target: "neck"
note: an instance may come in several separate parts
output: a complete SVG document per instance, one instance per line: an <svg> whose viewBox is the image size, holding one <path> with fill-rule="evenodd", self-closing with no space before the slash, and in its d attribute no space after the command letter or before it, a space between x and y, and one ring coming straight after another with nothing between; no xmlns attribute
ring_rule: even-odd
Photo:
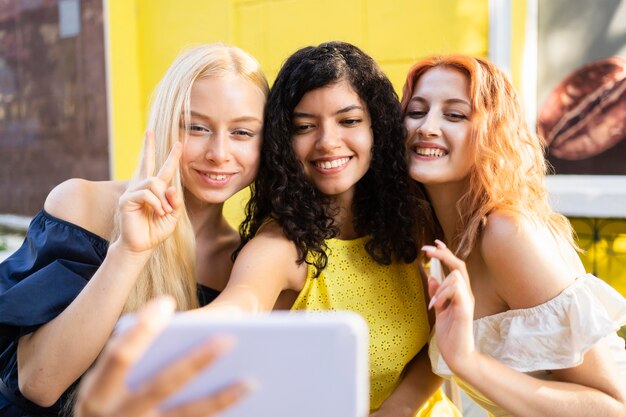
<svg viewBox="0 0 626 417"><path fill-rule="evenodd" d="M350 240L359 237L355 231L353 222L354 220L354 216L352 204L353 202L353 193L349 194L345 193L332 199L331 205L331 209L334 213L333 219L339 230L338 238L344 240Z"/></svg>
<svg viewBox="0 0 626 417"><path fill-rule="evenodd" d="M223 215L223 203L215 204L200 202L194 198L187 195L186 202L186 209L196 238L203 236L214 236L223 233L225 227L231 228Z"/></svg>
<svg viewBox="0 0 626 417"><path fill-rule="evenodd" d="M457 227L460 217L457 207L457 203L463 194L466 188L466 184L448 184L438 184L425 186L429 198L434 210L436 216L443 230L445 243L450 243L454 241L458 232Z"/></svg>

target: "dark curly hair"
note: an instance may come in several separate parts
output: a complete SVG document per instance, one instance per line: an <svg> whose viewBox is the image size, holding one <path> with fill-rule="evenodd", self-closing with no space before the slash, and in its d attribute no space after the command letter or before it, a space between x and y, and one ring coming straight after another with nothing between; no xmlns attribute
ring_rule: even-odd
<svg viewBox="0 0 626 417"><path fill-rule="evenodd" d="M355 230L358 234L371 236L365 247L372 259L382 264L389 264L395 259L411 263L417 256L417 224L415 190L408 176L405 157L405 133L399 101L391 83L372 58L355 46L342 42L328 42L315 47L309 46L297 51L285 61L269 94L264 117L265 122L261 161L256 181L252 185L252 194L246 209L246 218L240 227L241 247L257 233L264 223L271 219L280 225L286 237L295 243L298 253L298 262L315 264L317 275L325 268L327 261L325 240L337 236L338 228L334 221L330 200L315 188L305 177L301 163L297 159L292 148L293 124L292 117L294 109L307 92L342 81L347 81L366 105L371 118L373 135L373 157L368 171L356 185L353 205ZM309 253L314 257L307 259Z"/></svg>

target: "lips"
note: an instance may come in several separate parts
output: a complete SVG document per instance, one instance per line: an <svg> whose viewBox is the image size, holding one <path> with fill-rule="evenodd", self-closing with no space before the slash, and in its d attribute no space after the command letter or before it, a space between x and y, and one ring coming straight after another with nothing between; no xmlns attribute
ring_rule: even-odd
<svg viewBox="0 0 626 417"><path fill-rule="evenodd" d="M619 57L612 57L588 64L571 74L560 83L547 98L540 112L538 120L538 132L548 146L550 154L558 158L569 160L579 160L589 158L604 152L626 138L626 59Z"/></svg>

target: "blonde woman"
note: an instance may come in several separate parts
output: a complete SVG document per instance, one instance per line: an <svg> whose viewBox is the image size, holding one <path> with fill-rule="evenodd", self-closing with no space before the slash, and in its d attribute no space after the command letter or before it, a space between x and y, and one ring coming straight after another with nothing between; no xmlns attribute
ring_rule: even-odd
<svg viewBox="0 0 626 417"><path fill-rule="evenodd" d="M544 180L546 168L541 141L527 126L516 93L504 74L488 61L468 56L429 57L411 68L404 90L402 104L408 136L409 174L422 184L441 229L441 236L450 249L441 241L424 249L429 257L441 260L450 273L440 284L433 277L429 281L430 305L436 312L435 336L431 340L429 352L434 372L445 377L454 377L464 391L493 416L541 417L626 416L626 350L616 332L626 321L626 300L601 280L585 272L577 254L569 221L549 208Z"/></svg>
<svg viewBox="0 0 626 417"><path fill-rule="evenodd" d="M239 234L228 225L222 213L224 201L253 181L259 165L264 106L269 87L256 60L237 48L216 43L189 49L176 59L156 89L140 167L131 181L92 182L74 178L58 186L50 193L41 212L33 219L23 246L0 266L0 411L3 416L27 416L56 415L68 390L93 363L105 344L120 314L135 310L154 296L167 294L173 297L179 309L188 310L208 303L226 286L232 266L231 254L239 244Z"/></svg>

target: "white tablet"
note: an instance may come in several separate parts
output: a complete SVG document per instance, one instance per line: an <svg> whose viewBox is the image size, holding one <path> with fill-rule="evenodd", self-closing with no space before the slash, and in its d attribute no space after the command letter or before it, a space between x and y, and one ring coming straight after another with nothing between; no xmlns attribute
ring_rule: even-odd
<svg viewBox="0 0 626 417"><path fill-rule="evenodd" d="M131 371L127 382L131 389L135 388L165 365L204 341L212 335L232 335L237 342L233 350L203 372L162 405L167 408L214 393L236 381L244 380L252 382L254 390L241 401L222 413L220 417L250 417L257 416L280 417L366 417L369 412L368 329L362 317L352 312L276 312L269 314L239 317L205 317L177 314L166 328ZM119 324L124 327L131 323L127 321Z"/></svg>

